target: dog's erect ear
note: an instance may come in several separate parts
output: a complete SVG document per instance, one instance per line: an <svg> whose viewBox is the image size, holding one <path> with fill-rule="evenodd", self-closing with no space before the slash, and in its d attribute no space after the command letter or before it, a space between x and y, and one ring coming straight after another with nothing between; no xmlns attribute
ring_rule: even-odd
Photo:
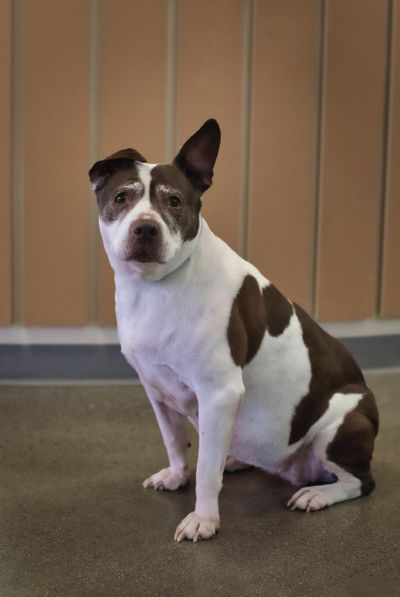
<svg viewBox="0 0 400 597"><path fill-rule="evenodd" d="M119 151L109 156L103 160L96 162L89 171L89 177L95 191L97 191L103 187L109 177L118 170L131 167L135 161L145 162L147 161L139 152L134 149L128 148Z"/></svg>
<svg viewBox="0 0 400 597"><path fill-rule="evenodd" d="M201 128L186 141L175 158L173 163L178 167L201 193L208 189L212 185L213 169L217 157L220 144L221 134L219 125L215 119L210 119L205 122Z"/></svg>

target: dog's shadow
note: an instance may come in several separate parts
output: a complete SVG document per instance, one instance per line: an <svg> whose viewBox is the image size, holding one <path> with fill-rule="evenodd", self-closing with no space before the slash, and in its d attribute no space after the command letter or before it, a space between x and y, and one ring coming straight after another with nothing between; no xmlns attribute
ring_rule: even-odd
<svg viewBox="0 0 400 597"><path fill-rule="evenodd" d="M230 518L249 517L249 518L263 516L280 511L285 508L288 500L296 489L289 483L260 469L253 468L245 470L225 473L223 480L223 489L220 495L220 504L221 516L226 520ZM154 499L161 507L161 501L174 519L181 519L194 509L195 499L195 475L193 472L189 484L185 487L173 492L163 491L155 492Z"/></svg>

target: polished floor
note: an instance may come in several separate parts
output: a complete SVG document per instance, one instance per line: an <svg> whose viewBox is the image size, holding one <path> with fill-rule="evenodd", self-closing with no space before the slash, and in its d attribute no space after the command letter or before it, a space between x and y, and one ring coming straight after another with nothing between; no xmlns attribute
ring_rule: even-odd
<svg viewBox="0 0 400 597"><path fill-rule="evenodd" d="M393 597L400 594L400 373L369 374L369 382L376 394L381 414L381 431L377 441L374 468L377 487L372 496L336 505L327 510L313 513L291 512L284 505L294 489L288 484L257 470L244 471L226 475L221 500L222 529L215 539L194 544L173 542L175 525L193 508L194 487L174 493L144 490L141 483L144 478L165 465L165 457L155 420L140 386L0 386L0 597L91 596L250 596L287 597L317 596ZM191 457L194 466L196 449L193 445Z"/></svg>

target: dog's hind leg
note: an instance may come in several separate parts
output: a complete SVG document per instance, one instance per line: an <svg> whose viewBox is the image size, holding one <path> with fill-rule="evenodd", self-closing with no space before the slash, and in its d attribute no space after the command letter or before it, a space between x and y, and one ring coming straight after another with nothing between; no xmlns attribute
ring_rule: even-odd
<svg viewBox="0 0 400 597"><path fill-rule="evenodd" d="M357 394L357 387L351 385L351 392L347 387L343 393L337 393L332 396L328 410L321 419L321 424L313 440L313 448L316 454L321 460L325 469L337 477L337 481L333 483L303 487L292 496L287 505L293 510L297 509L307 511L318 510L338 502L368 494L374 489L375 485L371 472L370 464L374 445L374 440L378 430L378 414L373 395L368 388L360 387ZM351 400L355 405L352 409L348 410Z"/></svg>

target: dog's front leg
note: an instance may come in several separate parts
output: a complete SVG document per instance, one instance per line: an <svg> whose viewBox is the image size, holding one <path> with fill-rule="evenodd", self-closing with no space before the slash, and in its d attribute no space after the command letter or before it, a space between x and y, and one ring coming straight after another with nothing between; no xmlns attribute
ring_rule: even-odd
<svg viewBox="0 0 400 597"><path fill-rule="evenodd" d="M244 391L242 383L216 392L198 392L199 412L199 451L196 478L196 500L195 511L189 514L178 526L175 533L175 540L180 541L186 539L196 542L200 539L208 539L215 535L219 527L219 515L218 498L222 485L222 480L225 463L232 435L239 403Z"/></svg>
<svg viewBox="0 0 400 597"><path fill-rule="evenodd" d="M152 475L143 482L143 486L147 488L151 487L157 490L164 489L172 491L187 484L189 480L189 471L187 463L186 455L189 444L184 426L184 417L179 413L168 407L162 400L161 394L153 388L145 385L146 392L151 403L160 429L168 456L170 466Z"/></svg>

